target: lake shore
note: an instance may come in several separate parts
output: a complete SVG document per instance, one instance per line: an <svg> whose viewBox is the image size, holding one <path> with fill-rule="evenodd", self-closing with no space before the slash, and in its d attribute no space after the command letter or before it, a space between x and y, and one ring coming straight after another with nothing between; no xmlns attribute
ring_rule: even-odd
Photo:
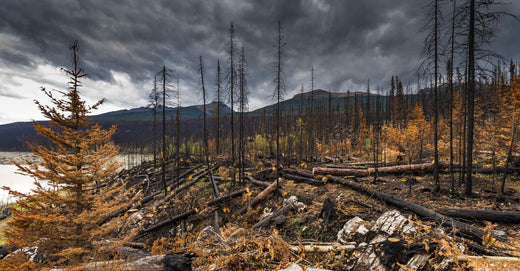
<svg viewBox="0 0 520 271"><path fill-rule="evenodd" d="M36 156L30 152L0 152L0 165L14 165L14 162L21 164L27 164L27 161L36 162L40 161L40 158Z"/></svg>

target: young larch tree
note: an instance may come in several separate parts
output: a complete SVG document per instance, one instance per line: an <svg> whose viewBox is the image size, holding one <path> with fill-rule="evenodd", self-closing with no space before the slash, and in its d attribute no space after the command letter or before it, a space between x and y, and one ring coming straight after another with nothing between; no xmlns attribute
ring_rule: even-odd
<svg viewBox="0 0 520 271"><path fill-rule="evenodd" d="M27 165L16 164L21 173L35 178L36 187L31 193L25 194L4 187L12 195L18 197L17 207L13 209L12 221L8 223L9 227L3 231L10 244L22 247L37 246L50 256L65 258L69 260L75 256L81 255L92 246L92 234L98 227L99 217L93 216L99 213L94 210L98 204L95 193L89 192L88 187L97 187L121 165L113 160L119 149L111 143L111 137L116 131L115 125L107 131L98 124L92 124L88 115L103 103L104 99L90 106L79 96L80 79L87 76L79 66L78 55L79 46L76 40L70 47L72 54L72 70L63 69L70 77L68 91L49 91L44 88L41 90L50 98L53 107L35 101L43 115L49 119L50 127L34 122L34 128L41 135L45 137L53 144L52 148L28 144L33 153L41 158L41 162L27 161ZM57 98L53 93L60 93L64 98Z"/></svg>

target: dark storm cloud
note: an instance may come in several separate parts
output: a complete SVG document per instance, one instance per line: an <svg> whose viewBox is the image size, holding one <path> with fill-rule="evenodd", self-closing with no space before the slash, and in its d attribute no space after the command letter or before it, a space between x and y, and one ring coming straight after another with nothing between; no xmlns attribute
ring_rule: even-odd
<svg viewBox="0 0 520 271"><path fill-rule="evenodd" d="M80 40L82 65L93 79L111 82L113 78L111 71L128 73L134 82L150 81L153 74L164 64L176 69L185 88L185 103L196 103L196 95L192 93L198 84L197 59L200 54L204 57L209 85L213 90L216 62L219 57L223 66L223 73L227 73L226 58L229 38L228 31L230 22L234 21L239 46L245 46L249 68L249 86L252 98L265 104L272 91L273 65L275 53L276 22L281 19L287 43L285 50L285 79L288 93L298 88L302 82L308 91L310 79L310 67L315 65L316 87L334 91L361 90L370 78L374 88L380 86L387 90L391 74L399 75L406 81L414 80L422 47L423 35L417 31L422 24L424 1L407 0L333 1L317 0L253 1L231 0L213 1L197 0L193 1L169 0L158 1L54 0L4 0L0 6L0 33L6 33L19 39L17 43L0 44L0 58L9 65L20 66L34 65L33 59L38 56L56 66L69 66L67 46L74 39ZM513 57L519 57L518 52L511 43L519 40L516 30L511 30L508 41L499 40L497 46ZM514 22L506 21L506 26L515 29ZM514 9L520 5L515 1Z"/></svg>

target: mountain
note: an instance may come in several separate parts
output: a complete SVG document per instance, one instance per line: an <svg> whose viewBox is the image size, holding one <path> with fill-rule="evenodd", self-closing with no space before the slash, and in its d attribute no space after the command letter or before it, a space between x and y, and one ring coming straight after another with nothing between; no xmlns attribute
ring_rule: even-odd
<svg viewBox="0 0 520 271"><path fill-rule="evenodd" d="M304 112L309 107L312 96L313 98L314 109L328 108L329 104L329 93L330 95L330 103L333 108L339 108L341 111L347 105L353 105L356 95L360 106L366 102L367 98L367 92L354 92L340 93L330 92L320 89L316 90L297 94L290 99L284 100L280 104L284 113L292 113L297 114L301 107ZM269 115L276 111L276 104L272 104L248 113L252 116L259 116L264 114ZM373 100L375 96L379 96L383 104L386 100L388 96L371 93L370 95Z"/></svg>
<svg viewBox="0 0 520 271"><path fill-rule="evenodd" d="M115 143L120 145L137 144L146 144L150 142L151 134L153 134L153 113L151 109L146 107L137 108L114 111L92 116L94 121L99 123L103 128L108 128L115 124L119 127L113 138ZM353 106L357 94L358 106L362 107L366 104L367 94L363 92L336 93L318 89L313 91L295 95L291 98L280 102L285 114L297 115L300 108L304 111L309 107L312 95L315 110L322 111L328 110L330 97L330 104L333 109L343 111L344 106ZM36 135L31 121L0 125L0 150L14 151L19 150L27 150L25 143L27 141L39 144L46 141L40 136ZM203 108L202 104L183 107L166 107L167 129L171 131L176 112L178 111L182 120L181 129L182 136L192 137L198 135L202 126ZM207 105L207 113L210 118L215 116L215 112L218 104L222 117L232 112L228 106L222 103L213 102ZM277 104L272 104L247 113L248 117L258 117L273 114ZM388 100L386 95L371 94L371 99L378 97L383 104ZM162 107L158 107L157 112L157 121L162 121ZM228 122L224 121L220 123L225 131L227 128ZM215 121L210 120L210 130L214 130ZM411 97L413 101L418 101L418 95L414 93ZM42 121L43 125L48 125L47 121ZM371 102L372 106L375 107L375 102ZM163 129L160 124L158 130Z"/></svg>
<svg viewBox="0 0 520 271"><path fill-rule="evenodd" d="M146 107L137 108L114 111L93 116L93 119L97 121L148 121L153 120L153 109ZM166 107L166 119L174 119L177 111L179 112L181 119L188 119L203 118L203 105L192 105L194 106L180 107ZM217 102L212 102L206 106L207 112L207 116L211 117L216 115ZM230 113L231 109L226 105L220 102L220 111L222 115ZM158 106L157 110L157 118L162 119L162 106Z"/></svg>

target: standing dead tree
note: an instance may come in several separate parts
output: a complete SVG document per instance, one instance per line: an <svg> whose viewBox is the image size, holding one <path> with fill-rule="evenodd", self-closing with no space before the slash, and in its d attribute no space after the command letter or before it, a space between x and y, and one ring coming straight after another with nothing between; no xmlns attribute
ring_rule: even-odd
<svg viewBox="0 0 520 271"><path fill-rule="evenodd" d="M162 92L161 96L162 100L162 140L161 163L161 176L165 197L167 196L166 175L166 146L167 142L166 133L166 110L167 104L171 96L171 84L175 78L173 74L173 70L169 69L164 64L160 74L162 81Z"/></svg>
<svg viewBox="0 0 520 271"><path fill-rule="evenodd" d="M244 115L248 108L248 93L246 75L247 77L247 68L245 52L243 46L242 48L239 63L239 126L239 179L242 183L245 179L245 167L244 163L245 159L245 138Z"/></svg>
<svg viewBox="0 0 520 271"><path fill-rule="evenodd" d="M220 192L218 187L215 182L211 171L211 167L209 159L209 151L206 120L207 113L206 110L206 92L204 80L204 70L203 65L202 56L199 57L200 63L200 77L201 89L203 100L203 129L204 157L206 165L208 169L208 178L210 182L215 194L217 198L220 198ZM215 228L218 232L219 226L218 211L215 209Z"/></svg>
<svg viewBox="0 0 520 271"><path fill-rule="evenodd" d="M160 74L158 73L154 75L153 87L149 95L149 100L150 102L148 106L152 111L153 109L153 125L152 129L153 139L153 154L154 160L153 158L154 167L156 167L157 155L157 134L156 136L157 130L157 111L159 104L160 94L158 89L157 88L157 78Z"/></svg>
<svg viewBox="0 0 520 271"><path fill-rule="evenodd" d="M285 45L284 38L282 34L282 28L281 23L282 22L278 21L277 32L278 32L276 45L277 49L277 59L275 64L276 66L276 76L274 82L276 85L274 95L277 101L276 108L276 160L277 182L277 190L279 187L278 180L280 176L280 155L281 157L280 148L280 120L281 112L280 103L283 98L285 88L284 81L282 77L283 72L282 70L283 66L282 57L282 50Z"/></svg>
<svg viewBox="0 0 520 271"><path fill-rule="evenodd" d="M215 109L216 121L216 153L219 154L220 152L220 105L222 100L221 79L221 75L220 60L218 60L217 63L217 77L216 88L217 86L216 93L216 99L217 105Z"/></svg>
<svg viewBox="0 0 520 271"><path fill-rule="evenodd" d="M433 84L434 99L433 100L434 128L434 179L435 187L434 189L437 193L440 189L439 172L438 166L439 162L438 143L439 102L438 100L439 70L439 58L440 50L439 46L440 40L440 25L442 21L442 14L439 5L439 0L432 0L426 7L426 22L421 31L428 31L425 41L424 53L425 57L424 61L421 64L420 68L425 75L431 75L434 77Z"/></svg>
<svg viewBox="0 0 520 271"><path fill-rule="evenodd" d="M229 49L228 54L229 58L228 63L229 61L228 86L228 94L231 111L230 114L231 152L231 158L234 166L235 160L235 144L234 134L235 136L234 127L234 106L235 102L234 96L236 89L235 90L236 81L235 58L235 52L236 44L235 31L233 23L231 23L229 33ZM233 176L234 179L234 173Z"/></svg>
<svg viewBox="0 0 520 271"><path fill-rule="evenodd" d="M456 34L461 36L465 39L456 47L467 56L463 58L467 63L467 131L466 140L467 144L466 151L466 168L465 193L467 197L473 195L472 184L473 154L474 141L475 103L476 73L484 75L491 72L496 59L502 57L489 48L492 42L495 32L494 28L499 21L504 16L511 16L516 19L517 17L503 10L497 8L505 5L497 1L483 0L467 0L457 7L457 23Z"/></svg>

